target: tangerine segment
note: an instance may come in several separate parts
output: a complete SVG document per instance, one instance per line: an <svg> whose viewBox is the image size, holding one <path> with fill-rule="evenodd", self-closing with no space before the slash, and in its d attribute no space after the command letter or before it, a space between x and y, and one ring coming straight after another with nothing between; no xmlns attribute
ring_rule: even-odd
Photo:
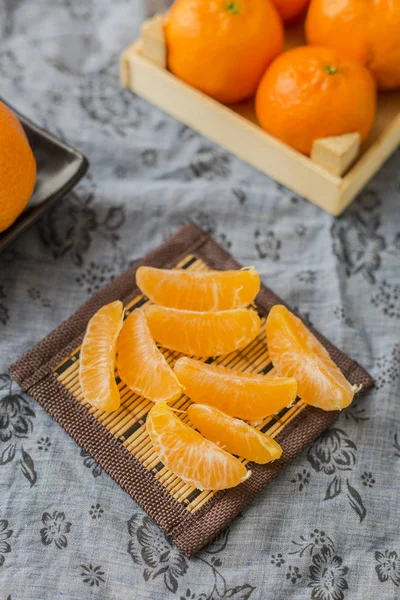
<svg viewBox="0 0 400 600"><path fill-rule="evenodd" d="M140 289L149 299L158 304L169 307L196 311L223 310L246 306L252 302L260 290L260 278L254 267L247 270L227 271L189 272L184 270L176 269L169 270L143 266L138 269L136 276L136 282Z"/></svg>
<svg viewBox="0 0 400 600"><path fill-rule="evenodd" d="M114 369L116 353L117 339L122 326L123 314L123 304L119 301L115 301L100 308L89 321L83 341L80 353L80 363L79 378L81 387L85 400L97 408L109 412L116 410L120 405L120 394L114 376Z"/></svg>
<svg viewBox="0 0 400 600"><path fill-rule="evenodd" d="M146 422L146 428L154 447L155 452L166 467L185 482L201 490L219 490L234 487L249 477L251 473L241 462L205 438L180 420L170 408L164 403L158 403L149 411Z"/></svg>
<svg viewBox="0 0 400 600"><path fill-rule="evenodd" d="M298 383L298 393L300 397L306 403L324 410L340 410L348 406L352 401L354 394L353 388L333 361L324 346L320 343L299 318L294 315L285 307L281 305L275 305L271 310L267 318L266 329L267 340L270 357L279 374L290 377L295 377Z"/></svg>
<svg viewBox="0 0 400 600"><path fill-rule="evenodd" d="M190 355L199 356L213 356L227 354L244 347L252 341L258 333L260 328L260 317L253 311L242 308L216 312L201 312L181 310L154 305L146 307L146 316L151 333L155 340L164 347Z"/></svg>
<svg viewBox="0 0 400 600"><path fill-rule="evenodd" d="M229 452L260 464L264 464L280 458L282 454L282 450L279 444L272 438L268 436L241 420L234 418L211 406L199 404L193 404L188 409L188 414L191 421L198 430L209 440L217 444Z"/></svg>
<svg viewBox="0 0 400 600"><path fill-rule="evenodd" d="M273 378L258 374L237 372L222 366L210 365L183 356L175 363L174 370L186 393L194 402L216 407L229 415L238 417L249 421L260 420L267 416L271 415L293 403L297 395L297 381L292 378Z"/></svg>
<svg viewBox="0 0 400 600"><path fill-rule="evenodd" d="M117 364L119 376L129 389L155 402L176 400L182 394L182 388L165 358L156 345L149 330L143 310L137 308L127 318L122 327L118 342L118 355Z"/></svg>

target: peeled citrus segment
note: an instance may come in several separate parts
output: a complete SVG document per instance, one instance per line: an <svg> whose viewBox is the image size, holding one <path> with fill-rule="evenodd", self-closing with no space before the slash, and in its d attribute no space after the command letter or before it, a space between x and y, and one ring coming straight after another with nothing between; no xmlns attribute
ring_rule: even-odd
<svg viewBox="0 0 400 600"><path fill-rule="evenodd" d="M324 410L340 410L351 404L354 394L353 388L333 361L325 348L308 329L299 318L292 314L288 309L281 305L276 305L271 310L266 321L266 331L269 354L278 374L290 377L295 377L298 383L298 395L306 403Z"/></svg>
<svg viewBox="0 0 400 600"><path fill-rule="evenodd" d="M196 272L190 272L178 269L166 270L143 266L138 269L136 276L136 282L143 293L152 301L163 306L194 311L224 310L241 307L250 304L258 293L260 288L260 278L254 267L243 270Z"/></svg>
<svg viewBox="0 0 400 600"><path fill-rule="evenodd" d="M155 402L168 402L177 399L182 393L182 388L165 358L158 348L151 335L143 310L137 308L127 318L124 323L119 337L117 349L118 353L117 364L119 377L131 390Z"/></svg>
<svg viewBox="0 0 400 600"><path fill-rule="evenodd" d="M241 420L234 418L211 406L199 404L193 404L188 409L188 416L195 427L208 439L227 451L260 464L264 464L280 458L282 454L282 450L279 444L272 438L268 436Z"/></svg>
<svg viewBox="0 0 400 600"><path fill-rule="evenodd" d="M187 311L154 305L146 307L146 317L152 335L157 342L165 347L185 354L197 356L215 356L229 353L244 347L255 338L260 328L260 319L254 311L242 308L224 311L210 312Z"/></svg>
<svg viewBox="0 0 400 600"><path fill-rule="evenodd" d="M82 344L80 355L80 365L79 378L81 387L85 400L99 409L109 412L116 410L120 405L120 394L115 380L114 373L117 339L122 326L123 314L123 304L118 300L100 308L89 321Z"/></svg>
<svg viewBox="0 0 400 600"><path fill-rule="evenodd" d="M155 452L166 467L185 482L201 490L219 490L234 487L249 477L251 473L241 462L205 438L180 420L174 412L163 403L159 403L154 406L147 415L146 428L154 447Z"/></svg>
<svg viewBox="0 0 400 600"><path fill-rule="evenodd" d="M274 378L252 373L243 373L218 365L211 365L182 356L175 364L174 371L180 382L184 387L185 392L194 402L216 407L229 415L252 421L259 420L275 413L293 403L297 395L297 381L292 378Z"/></svg>

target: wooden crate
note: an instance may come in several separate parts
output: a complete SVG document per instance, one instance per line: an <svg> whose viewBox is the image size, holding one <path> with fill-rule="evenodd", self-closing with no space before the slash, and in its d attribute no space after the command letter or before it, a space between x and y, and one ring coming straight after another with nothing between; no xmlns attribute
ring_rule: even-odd
<svg viewBox="0 0 400 600"><path fill-rule="evenodd" d="M333 144L323 139L324 153L312 153L314 160L305 156L263 131L257 123L253 99L230 107L216 101L181 81L166 69L166 51L163 30L163 15L158 15L143 24L139 38L121 54L121 81L123 85L266 174L309 200L333 215L340 215L400 143L400 90L379 94L377 115L372 132L359 151L353 145L349 150L349 154L356 155L356 161L346 165L346 146L340 138L332 138ZM304 44L302 23L296 27L287 29L287 48ZM325 166L318 164L317 160L323 162ZM355 138L351 144L358 144Z"/></svg>

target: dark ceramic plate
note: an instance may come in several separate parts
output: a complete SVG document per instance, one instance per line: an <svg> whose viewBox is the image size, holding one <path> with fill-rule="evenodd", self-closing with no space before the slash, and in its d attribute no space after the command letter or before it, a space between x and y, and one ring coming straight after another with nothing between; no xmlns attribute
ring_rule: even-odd
<svg viewBox="0 0 400 600"><path fill-rule="evenodd" d="M37 165L37 178L33 195L26 209L8 229L0 234L0 252L4 251L12 243L47 211L53 203L60 199L70 191L86 173L89 165L88 160L80 153L35 125L15 110L0 97L1 101L12 109L21 121L36 159Z"/></svg>

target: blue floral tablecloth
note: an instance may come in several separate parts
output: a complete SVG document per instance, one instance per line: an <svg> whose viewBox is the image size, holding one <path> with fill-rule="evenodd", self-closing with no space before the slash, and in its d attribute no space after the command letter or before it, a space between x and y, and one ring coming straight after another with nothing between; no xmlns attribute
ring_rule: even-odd
<svg viewBox="0 0 400 600"><path fill-rule="evenodd" d="M355 600L400 598L400 382L400 152L395 153L342 218L334 219L119 86L118 55L136 37L141 20L169 3L155 0L43 0L39 2L4 0L0 5L0 94L30 118L87 154L92 168L82 183L0 258L0 538L0 600L107 599L250 600ZM7 366L67 317L90 295L190 219L208 231L243 264L255 264L263 280L330 339L369 370L376 379L376 388L341 414L336 424L286 469L222 536L192 560L184 557L143 512L7 375Z"/></svg>

